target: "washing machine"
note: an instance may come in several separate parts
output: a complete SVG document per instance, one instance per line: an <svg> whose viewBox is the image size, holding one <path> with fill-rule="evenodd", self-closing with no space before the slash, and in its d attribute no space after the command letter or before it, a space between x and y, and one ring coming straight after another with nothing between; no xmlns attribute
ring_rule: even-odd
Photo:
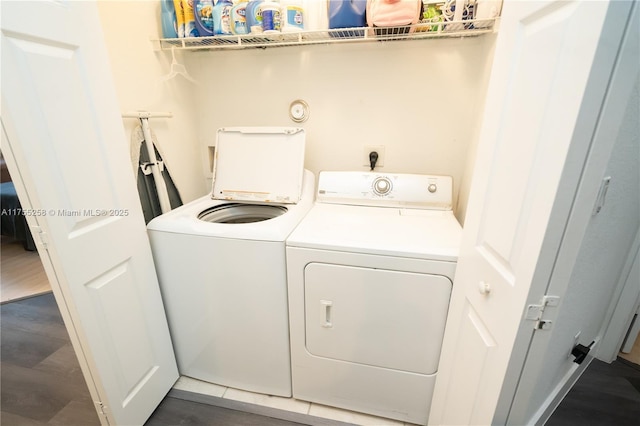
<svg viewBox="0 0 640 426"><path fill-rule="evenodd" d="M179 370L181 375L225 386L272 395L291 396L291 380L285 254L285 240L313 205L315 184L314 174L304 169L304 130L289 128L230 128L218 130L212 190L210 194L149 221L148 232Z"/></svg>
<svg viewBox="0 0 640 426"><path fill-rule="evenodd" d="M418 424L426 424L436 376L461 236L461 228L452 212L452 178L443 176L379 173L371 172L320 172L315 204L287 240L286 247L292 363L293 394L295 398Z"/></svg>

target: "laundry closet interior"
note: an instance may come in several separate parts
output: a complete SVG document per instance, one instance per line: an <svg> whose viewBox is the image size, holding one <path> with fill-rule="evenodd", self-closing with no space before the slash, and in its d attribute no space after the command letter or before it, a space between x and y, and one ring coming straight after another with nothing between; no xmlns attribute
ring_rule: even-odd
<svg viewBox="0 0 640 426"><path fill-rule="evenodd" d="M560 120L564 108L574 114L589 105L553 86L560 83L592 96L596 112L604 103L588 78L592 69L605 70L592 78L610 78L615 57L597 63L596 47L608 36L621 45L622 30L591 34L577 23L583 16L624 20L624 6L533 2L503 21L507 34L524 34L524 47L500 37L500 17L474 29L466 23L440 25L438 30L381 37L368 30L365 37L318 35L322 41L304 42L304 36L266 34L263 41L229 37L229 46L205 39L165 39L161 33L161 1L98 1L97 9L108 57L116 97L95 108L120 109L125 137L138 138L139 116L148 116L154 141L184 205L142 227L135 217L128 218L141 262L138 270L106 257L86 281L52 283L57 297L69 297L71 309L61 311L74 319L76 305L84 310L76 350L85 368L94 401L111 399L112 406L99 408L106 419L145 419L166 386L218 396L236 394L239 400L295 398L289 409L314 416L314 403L384 417L389 424L425 424L445 418L466 421L510 415L509 408L495 405L515 401L514 415L536 416L538 407L549 407L544 380L516 383L515 378L538 371L527 351L534 334L530 319L543 327L542 312L561 298L552 296L536 306L548 284L533 280L533 271L563 248L546 226L566 224L572 211L557 193L571 198L581 176L571 163L564 172L576 177L571 188L561 178L567 148L574 161L583 145L571 142L574 126L588 128L582 115ZM486 270L469 260L465 284L453 287L460 237L475 251L474 234L491 240L484 254L500 260L489 265L513 274L523 285L483 280ZM603 301L595 310L595 319L575 333L568 321L556 329L574 334L562 341L556 365L579 377L578 364L564 355L564 345L587 347L611 317ZM111 363L114 357L104 356L97 363L77 349L85 345L100 355L102 346L129 351L117 342L135 341L150 351L130 354L137 370ZM229 340L225 350L241 340L266 342L261 346L219 356L226 364L213 372L200 362L220 350L212 331ZM127 312L114 316L122 300L104 284L156 272L163 301L152 278L123 289L140 292L126 302ZM546 39L559 41L551 53L542 98L531 88L533 62L549 53L538 51ZM632 270L632 220L624 221L626 252L612 265L612 275ZM129 190L120 157L104 171L106 183ZM252 214L256 204L262 204L256 223L226 224L224 214ZM261 140L275 148L245 162L240 145L257 147ZM262 283L260 274L279 288L256 297L250 286ZM42 218L62 229L86 219ZM620 97L625 120L614 129L630 127L628 98ZM120 149L98 141L86 149L98 153ZM182 283L198 273L203 283L215 276L213 285ZM473 375L466 400L454 394ZM24 169L46 180L47 173L24 162ZM437 372L441 389L429 414ZM601 300L620 296L622 290L604 290ZM559 139L539 136L558 128L564 132ZM586 54L570 54L572 43L585 46ZM512 78L507 94L496 76ZM230 276L241 285L226 289L223 280ZM490 133L497 122L506 132L494 138ZM24 96L15 89L10 98L17 106ZM376 351L387 343L406 351ZM258 327L276 323L277 336ZM530 383L535 400L520 395ZM17 58L29 43L16 42ZM514 67L507 66L512 55L522 60ZM171 339L179 370L171 363ZM232 305L253 296L252 305ZM93 340L85 343L84 321ZM417 201L407 189L421 188ZM447 348L449 357L440 357L440 344ZM90 198L77 186L77 199ZM56 234L56 245L71 239ZM160 324L166 311L169 331ZM99 87L99 78L82 83ZM9 139L21 134L9 127ZM26 50L30 56L49 50ZM302 107L305 120L295 120ZM625 288L621 274L616 288ZM256 374L241 364L256 366ZM234 320L226 327L224 315Z"/></svg>
<svg viewBox="0 0 640 426"><path fill-rule="evenodd" d="M185 204L211 192L216 139L220 128L274 126L304 128L305 138L304 168L314 173L316 182L321 171L370 171L366 159L371 147L382 148L383 159L374 171L379 172L451 176L452 209L459 222L463 221L475 156L475 149L496 38L492 20L487 28L447 33L444 26L431 34L422 32L389 39L372 37L365 41L324 35L323 44L275 43L267 47L220 48L198 39L160 39L159 2L99 2L99 9L122 111L171 111L172 118L157 117L149 120L166 164ZM290 104L296 100L303 100L308 108L308 120L298 124L290 118ZM164 255L157 255L162 289L163 270L176 266ZM177 293L163 289L166 304L173 305ZM127 133L132 131L139 121L124 118ZM159 238L152 232L152 247L156 255ZM426 422L426 413L420 417L398 417L422 422ZM174 336L174 345L192 341ZM420 401L430 398L421 391L415 397ZM446 316L448 290L441 307ZM187 76L169 71L181 69L184 65ZM167 308L171 330L173 312ZM189 360L199 356L190 352ZM136 16L130 24L127 18ZM199 306L195 300L189 306ZM179 367L181 354L178 348Z"/></svg>

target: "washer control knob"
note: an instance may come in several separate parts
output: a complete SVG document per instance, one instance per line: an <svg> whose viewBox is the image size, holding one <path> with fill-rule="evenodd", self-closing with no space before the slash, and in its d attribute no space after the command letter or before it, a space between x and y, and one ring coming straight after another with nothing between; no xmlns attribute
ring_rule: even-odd
<svg viewBox="0 0 640 426"><path fill-rule="evenodd" d="M428 191L431 193L435 193L437 190L437 185L434 183L430 183L428 187Z"/></svg>
<svg viewBox="0 0 640 426"><path fill-rule="evenodd" d="M384 177L379 177L374 180L373 184L373 188L374 192L378 195L386 195L390 192L392 187L391 182L388 178Z"/></svg>

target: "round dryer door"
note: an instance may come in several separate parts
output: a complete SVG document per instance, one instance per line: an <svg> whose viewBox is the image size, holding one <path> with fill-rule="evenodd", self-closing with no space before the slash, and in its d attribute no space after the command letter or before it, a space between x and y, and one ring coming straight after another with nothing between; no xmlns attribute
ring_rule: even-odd
<svg viewBox="0 0 640 426"><path fill-rule="evenodd" d="M205 210L198 215L198 219L208 222L215 223L237 224L242 223L253 223L268 220L279 216L287 212L286 207L273 205L250 204L230 203L216 206Z"/></svg>

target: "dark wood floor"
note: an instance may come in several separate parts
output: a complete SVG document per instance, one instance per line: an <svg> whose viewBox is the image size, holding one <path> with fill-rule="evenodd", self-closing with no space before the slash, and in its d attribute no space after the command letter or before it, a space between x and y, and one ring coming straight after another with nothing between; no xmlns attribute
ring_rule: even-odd
<svg viewBox="0 0 640 426"><path fill-rule="evenodd" d="M63 426L91 426L99 423L65 328L52 295L48 294L0 305L1 346L0 363L0 423L4 426L58 425ZM640 367L620 360L608 364L594 360L548 422L550 426L590 425L595 426L640 426ZM296 426L307 422L294 422L167 396L148 421L146 425L159 426L187 425L256 426Z"/></svg>
<svg viewBox="0 0 640 426"><path fill-rule="evenodd" d="M4 304L0 306L0 401L1 405L0 424L9 426L54 425L66 426L75 425L87 426L100 424L66 330L52 294L43 295Z"/></svg>
<svg viewBox="0 0 640 426"><path fill-rule="evenodd" d="M610 365L595 359L577 382L546 424L548 426L582 425L587 426L640 426L640 366L619 358Z"/></svg>
<svg viewBox="0 0 640 426"><path fill-rule="evenodd" d="M242 411L175 398L167 397L156 410L144 426L168 426L183 425L187 426L210 425L253 426L303 426L307 423L302 423L294 422Z"/></svg>

